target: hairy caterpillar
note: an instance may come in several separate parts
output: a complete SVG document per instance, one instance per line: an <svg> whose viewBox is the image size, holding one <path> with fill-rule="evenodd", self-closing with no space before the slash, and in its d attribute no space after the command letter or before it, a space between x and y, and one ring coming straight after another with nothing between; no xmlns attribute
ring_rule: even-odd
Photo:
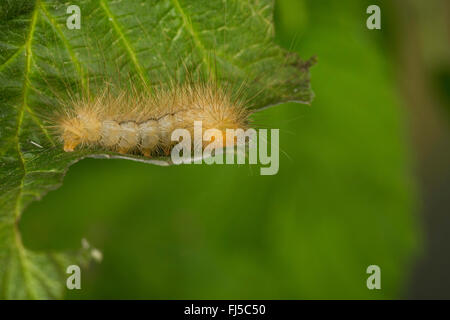
<svg viewBox="0 0 450 320"><path fill-rule="evenodd" d="M204 130L215 129L221 133L214 135L211 142L222 139L218 146L237 145L236 141L227 141L225 129L249 129L249 118L252 113L266 107L289 101L308 103L311 97L308 70L313 61L304 62L296 55L277 48L269 39L253 39L258 46L247 54L241 49L228 57L215 56L214 49L201 52L200 59L197 55L184 57L186 53L198 51L188 35L184 46L173 46L172 42L168 43L167 55L163 54L167 38L158 38L148 34L139 20L136 25L154 44L150 53L148 43L138 42L143 57L138 62L132 49L124 38L125 48L111 45L114 41L108 37L95 38L96 31L87 26L88 31L71 39L78 50L72 52L65 42L58 45L59 32L52 32L54 39L45 49L44 59L36 70L41 74L40 83L36 90L43 114L42 118L54 128L67 153L79 148L97 148L125 154L140 154L148 157L170 153L174 146L171 137L175 129L186 129L192 133L195 121L201 121ZM231 50L226 41L224 37L217 38L211 46ZM115 89L107 84L111 80L118 85ZM56 105L59 111L49 116ZM94 79L94 91L88 84ZM270 27L265 35L273 35ZM113 22L113 26L117 32L117 22ZM96 55L89 53L95 49Z"/></svg>
<svg viewBox="0 0 450 320"><path fill-rule="evenodd" d="M72 99L71 104L56 120L56 126L63 143L65 152L73 151L77 146L96 146L124 154L133 153L138 153L148 157L163 152L168 155L173 144L171 140L171 133L176 129L187 129L192 133L194 126L194 121L202 121L204 129L216 129L222 132L223 141L219 145L231 144L225 141L225 129L247 129L249 113L241 99L233 99L227 90L218 87L211 83L202 83L198 82L175 85L167 89L145 90L121 90L115 93L107 89L92 98L87 97L76 99Z"/></svg>

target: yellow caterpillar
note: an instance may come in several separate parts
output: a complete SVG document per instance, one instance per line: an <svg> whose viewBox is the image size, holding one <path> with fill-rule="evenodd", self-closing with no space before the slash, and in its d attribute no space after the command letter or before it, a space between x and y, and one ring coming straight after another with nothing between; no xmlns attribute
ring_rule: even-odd
<svg viewBox="0 0 450 320"><path fill-rule="evenodd" d="M110 90L105 90L93 98L81 98L72 100L68 108L56 118L56 127L63 142L65 151L69 152L78 147L92 146L103 148L125 154L132 153L138 153L148 157L163 152L168 155L173 145L170 134L176 129L186 129L193 133L194 121L202 121L203 129L219 129L225 139L225 129L247 129L250 112L244 108L244 103L239 99L233 99L228 91L220 88L210 83L196 83L192 84L175 85L168 89L154 89L150 94L150 90L120 90L114 93Z"/></svg>

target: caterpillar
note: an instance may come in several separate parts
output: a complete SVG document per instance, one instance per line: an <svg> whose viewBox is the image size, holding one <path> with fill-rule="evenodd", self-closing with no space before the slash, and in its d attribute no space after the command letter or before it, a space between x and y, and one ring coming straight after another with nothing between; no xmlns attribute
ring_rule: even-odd
<svg viewBox="0 0 450 320"><path fill-rule="evenodd" d="M64 108L64 112L57 117L56 127L63 144L64 151L69 152L81 147L98 147L124 154L140 154L147 157L162 153L168 155L173 145L170 134L176 129L186 129L193 133L194 121L202 121L203 129L216 129L220 131L224 140L220 142L222 146L229 142L225 142L225 129L246 129L249 125L249 117L250 113L244 106L243 99L233 98L230 91L219 87L211 82L198 82L174 85L169 88L161 88L149 90L125 89L116 91L105 89L93 97L75 98L70 101L70 106Z"/></svg>

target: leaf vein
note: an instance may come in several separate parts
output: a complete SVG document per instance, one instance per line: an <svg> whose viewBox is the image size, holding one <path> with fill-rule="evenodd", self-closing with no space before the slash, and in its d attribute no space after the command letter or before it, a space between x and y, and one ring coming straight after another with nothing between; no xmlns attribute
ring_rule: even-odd
<svg viewBox="0 0 450 320"><path fill-rule="evenodd" d="M180 15L182 17L183 23L188 32L191 36L194 42L201 54L204 65L207 68L206 73L210 72L211 77L214 77L213 67L208 56L207 51L193 25L189 18L180 4L178 0L171 0L176 10Z"/></svg>
<svg viewBox="0 0 450 320"><path fill-rule="evenodd" d="M138 60L135 52L130 43L123 32L116 18L112 13L107 4L106 0L101 0L100 3L103 10L112 24L114 29L119 36L121 40L135 67L141 79L144 83L148 83L148 80L145 74L141 65Z"/></svg>

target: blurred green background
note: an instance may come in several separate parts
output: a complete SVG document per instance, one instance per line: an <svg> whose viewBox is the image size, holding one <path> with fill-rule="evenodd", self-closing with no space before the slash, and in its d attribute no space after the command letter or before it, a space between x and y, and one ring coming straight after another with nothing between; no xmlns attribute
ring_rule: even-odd
<svg viewBox="0 0 450 320"><path fill-rule="evenodd" d="M434 24L441 21L417 1L385 1L279 0L275 15L278 42L283 46L298 51L304 59L317 54L318 64L312 68L312 84L316 97L312 106L288 104L266 110L255 116L255 123L280 130L280 172L275 176L260 176L258 165L222 166L193 165L161 167L123 160L84 160L70 168L62 187L28 208L20 224L25 246L35 250L61 250L79 248L81 237L103 252L103 261L82 270L82 290L67 292L67 298L208 299L224 298L279 299L349 298L372 299L417 297L421 291L420 279L439 269L443 262L427 255L429 244L434 242L428 235L432 220L423 217L429 202L425 192L442 181L424 177L440 177L439 168L448 169L444 157L430 164L426 161L448 132L448 112L438 106L447 105L449 77L447 46L436 40L435 44L416 42L418 36L435 33ZM382 11L382 30L366 29L366 9L369 4L378 4ZM381 290L368 290L366 268L373 263L381 267ZM429 1L435 8L448 7L443 1ZM448 295L445 286L437 294ZM425 96L431 92L435 103ZM445 203L438 206L437 211L445 209Z"/></svg>

